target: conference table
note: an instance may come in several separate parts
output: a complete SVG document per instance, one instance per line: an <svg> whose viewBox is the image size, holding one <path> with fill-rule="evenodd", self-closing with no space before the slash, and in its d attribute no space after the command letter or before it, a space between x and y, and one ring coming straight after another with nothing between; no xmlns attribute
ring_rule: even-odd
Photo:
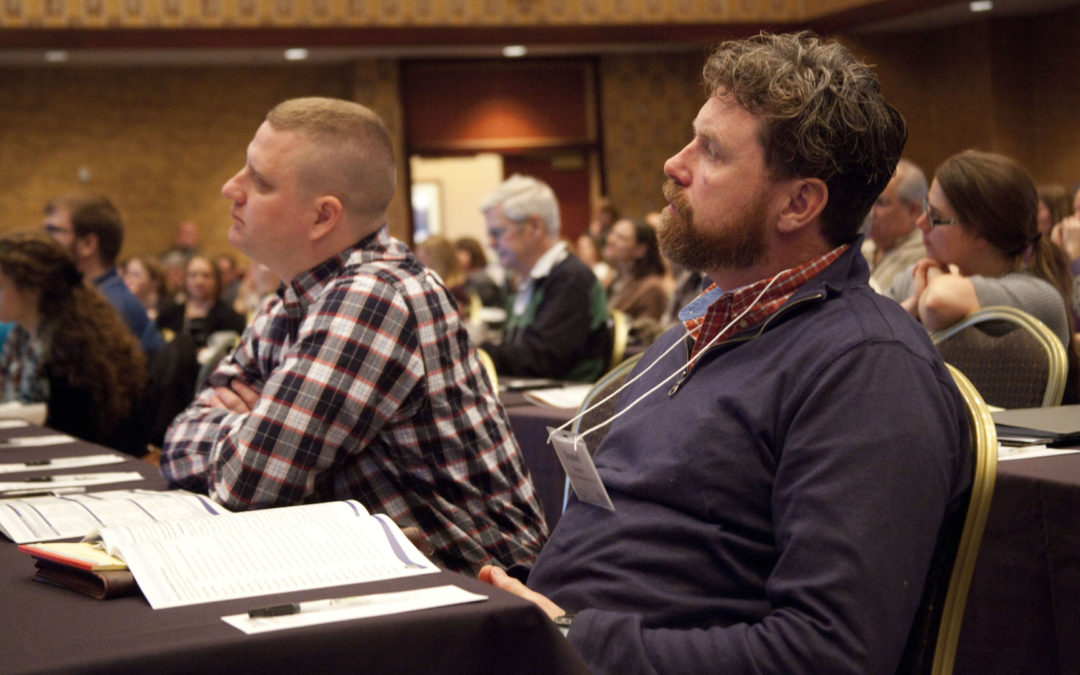
<svg viewBox="0 0 1080 675"><path fill-rule="evenodd" d="M1080 453L999 462L995 491L967 603L958 645L955 672L981 675L1026 673L1074 675L1080 674ZM546 407L530 403L522 396L504 396L504 404L552 529L560 516L565 477L552 448L546 442L548 426L557 426L576 414L574 409Z"/></svg>
<svg viewBox="0 0 1080 675"><path fill-rule="evenodd" d="M33 581L34 559L17 551L15 544L0 536L0 673L65 672L151 673L220 673L377 672L412 673L587 673L587 668L550 620L531 603L462 575L444 571L415 577L159 610L153 610L141 595L99 600ZM449 584L488 596L486 601L379 617L332 623L248 636L220 620L222 616L245 612L252 607L322 598L400 591ZM0 430L0 463L17 463L111 452L84 441L41 447L15 447L6 443L13 437L56 433L38 426ZM51 473L88 473L94 471L138 471L146 480L103 486L99 489L166 489L154 466L128 457L123 463ZM0 480L23 480L39 471L1 474Z"/></svg>
<svg viewBox="0 0 1080 675"><path fill-rule="evenodd" d="M1080 672L1080 454L1061 454L1055 456L999 462L995 490L976 565L960 635L955 672L981 675L1026 673L1075 675Z"/></svg>

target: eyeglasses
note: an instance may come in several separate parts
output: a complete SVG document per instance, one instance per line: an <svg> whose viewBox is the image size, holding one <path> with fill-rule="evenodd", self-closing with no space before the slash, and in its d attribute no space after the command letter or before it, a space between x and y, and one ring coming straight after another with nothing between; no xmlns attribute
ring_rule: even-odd
<svg viewBox="0 0 1080 675"><path fill-rule="evenodd" d="M947 219L934 216L930 211L931 207L927 198L923 203L923 215L926 218L930 228L946 225L957 225L961 224L959 220L955 219Z"/></svg>

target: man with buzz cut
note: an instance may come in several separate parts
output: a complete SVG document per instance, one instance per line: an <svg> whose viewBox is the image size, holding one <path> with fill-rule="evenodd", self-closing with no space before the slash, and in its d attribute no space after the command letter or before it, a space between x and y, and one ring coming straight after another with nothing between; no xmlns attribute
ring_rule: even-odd
<svg viewBox="0 0 1080 675"><path fill-rule="evenodd" d="M540 506L516 443L451 296L436 274L422 266L402 243L388 236L385 218L397 175L390 137L380 117L360 104L335 99L303 98L283 102L271 110L248 146L246 164L221 189L233 205L228 241L283 280L276 299L262 305L235 351L218 366L192 405L174 420L162 448L161 471L171 483L206 493L231 510L355 498L373 513L386 513L401 527L417 527L434 550L432 560L450 570L475 571L486 563L529 563L548 535Z"/></svg>
<svg viewBox="0 0 1080 675"><path fill-rule="evenodd" d="M596 673L882 673L897 672L944 525L962 513L972 477L964 402L925 332L897 303L872 291L857 235L865 214L892 175L907 136L903 117L883 100L872 72L839 45L805 34L759 36L722 44L703 68L708 97L693 123L692 140L665 163L667 201L658 238L669 260L704 274L713 282L679 314L681 321L646 351L619 400L619 412L594 457L614 511L573 498L527 579L527 587L500 568L484 567L480 579L533 600L549 614Z"/></svg>

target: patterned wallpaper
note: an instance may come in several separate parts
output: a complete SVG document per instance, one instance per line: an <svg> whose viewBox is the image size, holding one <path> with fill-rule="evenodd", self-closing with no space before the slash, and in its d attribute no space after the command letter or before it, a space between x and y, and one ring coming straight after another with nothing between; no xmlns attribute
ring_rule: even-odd
<svg viewBox="0 0 1080 675"><path fill-rule="evenodd" d="M626 217L639 218L649 211L661 209L665 204L661 191L664 161L680 150L691 139L691 124L705 98L701 77L704 53L691 52L686 54L665 54L610 56L600 60L600 108L607 194Z"/></svg>
<svg viewBox="0 0 1080 675"><path fill-rule="evenodd" d="M71 28L122 27L295 27L299 26L376 27L421 26L529 26L579 24L613 25L666 23L798 21L823 16L842 9L869 4L872 0L0 0L0 27Z"/></svg>

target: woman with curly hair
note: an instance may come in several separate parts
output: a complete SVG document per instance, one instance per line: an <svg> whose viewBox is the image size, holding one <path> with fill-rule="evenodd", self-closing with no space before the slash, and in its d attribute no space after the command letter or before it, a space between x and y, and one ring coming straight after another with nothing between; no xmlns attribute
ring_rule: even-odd
<svg viewBox="0 0 1080 675"><path fill-rule="evenodd" d="M145 454L145 445L140 446L141 435L132 421L136 402L144 384L146 362L137 342L117 313L97 290L85 285L68 252L44 235L19 233L0 238L0 320L16 323L0 354L3 402L47 403L46 427L136 455Z"/></svg>

